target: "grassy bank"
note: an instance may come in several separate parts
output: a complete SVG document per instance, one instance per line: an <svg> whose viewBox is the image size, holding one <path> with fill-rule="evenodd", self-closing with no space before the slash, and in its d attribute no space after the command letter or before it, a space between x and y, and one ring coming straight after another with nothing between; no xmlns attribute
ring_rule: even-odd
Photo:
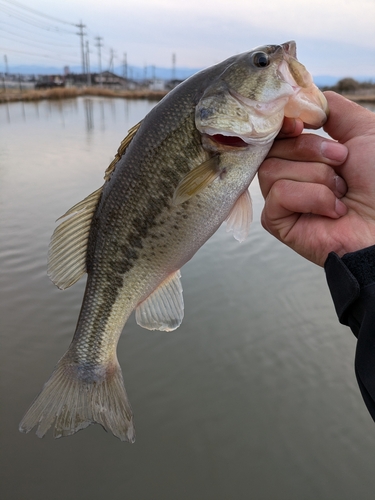
<svg viewBox="0 0 375 500"><path fill-rule="evenodd" d="M137 99L160 100L168 91L154 91L145 89L135 90L119 90L96 87L69 87L67 88L37 89L20 90L12 89L8 89L0 91L0 103L20 101L35 101L47 99L56 100L79 97L80 96L91 96L114 97Z"/></svg>
<svg viewBox="0 0 375 500"><path fill-rule="evenodd" d="M54 100L58 100L70 98L75 98L81 96L96 96L117 98L116 97L132 99L138 99L159 100L166 95L168 91L155 91L146 89L132 90L112 89L96 87L69 87L67 88L39 89L18 90L12 89L0 90L0 103L20 101L35 101L49 99ZM360 91L348 92L339 92L349 99L359 103L375 103L375 91L370 91L364 92Z"/></svg>

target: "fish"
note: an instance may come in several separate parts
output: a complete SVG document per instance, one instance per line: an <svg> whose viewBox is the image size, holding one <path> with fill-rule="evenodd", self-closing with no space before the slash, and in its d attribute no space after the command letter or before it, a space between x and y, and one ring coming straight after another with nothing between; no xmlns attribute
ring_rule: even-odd
<svg viewBox="0 0 375 500"><path fill-rule="evenodd" d="M291 41L278 45L266 45L229 58L190 77L166 95L125 137L105 174L103 186L67 211L53 233L49 248L48 276L59 289L69 288L87 272L86 287L76 328L71 344L20 423L20 431L28 432L37 425L36 436L43 437L52 425L54 437L68 436L96 422L122 441L135 442L135 432L132 409L125 388L116 350L118 341L127 320L133 311L138 324L146 329L168 331L176 329L183 320L184 308L180 269L217 230L224 221L240 242L247 237L251 220L251 200L248 188L281 128L284 117L300 118L311 128L320 128L327 119L328 109L326 98L315 85L309 72L297 59L295 42Z"/></svg>

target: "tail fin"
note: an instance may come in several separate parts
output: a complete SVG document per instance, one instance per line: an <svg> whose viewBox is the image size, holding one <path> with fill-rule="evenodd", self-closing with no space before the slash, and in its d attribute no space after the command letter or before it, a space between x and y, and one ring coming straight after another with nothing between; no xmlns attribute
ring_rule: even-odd
<svg viewBox="0 0 375 500"><path fill-rule="evenodd" d="M133 425L132 412L125 390L121 369L117 362L102 380L88 381L78 377L77 370L73 370L64 356L59 362L55 370L21 421L19 431L27 433L38 424L37 437L43 437L55 420L54 438L71 435L93 423L98 423L111 432L122 441L135 442L135 433Z"/></svg>

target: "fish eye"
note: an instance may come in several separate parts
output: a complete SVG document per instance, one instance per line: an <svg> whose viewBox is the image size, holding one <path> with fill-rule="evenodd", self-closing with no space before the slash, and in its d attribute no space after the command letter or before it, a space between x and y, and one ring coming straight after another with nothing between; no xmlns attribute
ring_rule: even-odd
<svg viewBox="0 0 375 500"><path fill-rule="evenodd" d="M255 66L261 68L267 67L268 66L270 62L268 54L267 54L264 52L256 52L252 57L252 61Z"/></svg>

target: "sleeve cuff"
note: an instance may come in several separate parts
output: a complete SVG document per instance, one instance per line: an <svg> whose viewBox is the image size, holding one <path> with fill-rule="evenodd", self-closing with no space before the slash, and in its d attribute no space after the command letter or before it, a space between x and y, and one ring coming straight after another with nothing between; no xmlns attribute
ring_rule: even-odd
<svg viewBox="0 0 375 500"><path fill-rule="evenodd" d="M354 304L361 294L361 289L375 283L375 245L355 252L346 254L341 258L333 252L330 253L324 265L328 284L338 317L341 323L351 327L353 331L357 330L357 325L353 325L353 320L358 318L358 310L349 320L349 308ZM352 314L356 308L351 308Z"/></svg>

